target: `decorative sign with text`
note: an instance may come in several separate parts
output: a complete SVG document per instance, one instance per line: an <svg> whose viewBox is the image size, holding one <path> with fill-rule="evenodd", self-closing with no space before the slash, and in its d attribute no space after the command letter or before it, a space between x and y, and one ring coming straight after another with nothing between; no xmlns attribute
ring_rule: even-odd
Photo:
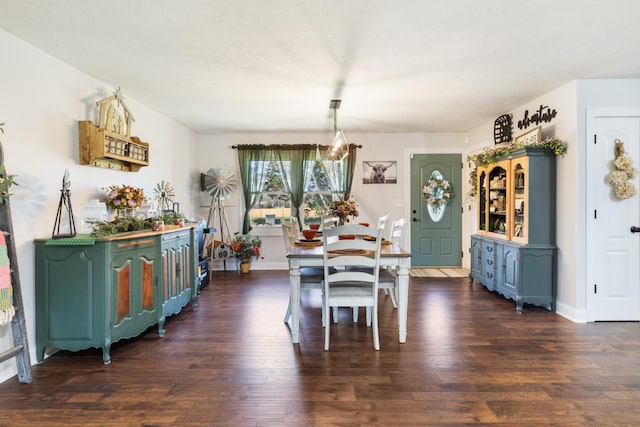
<svg viewBox="0 0 640 427"><path fill-rule="evenodd" d="M555 118L557 114L556 110L544 105L540 105L538 109L530 115L529 110L525 110L523 117L517 124L519 129L525 129L532 125L539 125L542 123L546 123L550 122Z"/></svg>

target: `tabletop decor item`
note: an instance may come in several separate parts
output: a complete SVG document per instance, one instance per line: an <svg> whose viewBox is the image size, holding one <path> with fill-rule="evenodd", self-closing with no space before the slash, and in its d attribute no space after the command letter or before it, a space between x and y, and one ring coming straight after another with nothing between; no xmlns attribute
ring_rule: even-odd
<svg viewBox="0 0 640 427"><path fill-rule="evenodd" d="M260 250L262 242L259 238L253 237L249 234L242 234L237 231L234 235L234 239L230 246L231 250L233 251L234 255L238 262L241 272L245 273L249 271L250 267L250 263L253 258L257 259L261 258L261 254Z"/></svg>
<svg viewBox="0 0 640 427"><path fill-rule="evenodd" d="M106 203L108 207L116 211L119 216L127 217L131 211L139 208L144 202L145 198L143 189L134 187L129 185L124 185L120 186L112 185L107 188L107 194Z"/></svg>
<svg viewBox="0 0 640 427"><path fill-rule="evenodd" d="M336 200L330 203L327 209L327 213L329 216L338 217L341 225L345 223L344 222L359 216L359 213L356 200L353 196L346 192L342 194L342 198Z"/></svg>
<svg viewBox="0 0 640 427"><path fill-rule="evenodd" d="M633 162L631 158L625 154L624 143L617 138L614 142L614 154L615 158L613 162L614 170L608 174L607 179L609 183L613 186L614 194L616 198L622 200L630 198L636 195L637 193L635 186L630 180L636 177L638 170L633 166Z"/></svg>

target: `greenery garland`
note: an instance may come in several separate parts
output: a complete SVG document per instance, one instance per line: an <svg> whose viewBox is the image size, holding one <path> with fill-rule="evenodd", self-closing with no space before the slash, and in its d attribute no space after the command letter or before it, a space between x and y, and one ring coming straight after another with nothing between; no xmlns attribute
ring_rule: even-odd
<svg viewBox="0 0 640 427"><path fill-rule="evenodd" d="M495 147L488 148L479 153L467 156L467 160L474 162L476 166L482 166L494 163L503 157L518 149L525 147L540 147L549 149L557 156L563 156L568 151L568 147L566 143L554 137L548 137L539 142L524 144L515 142Z"/></svg>
<svg viewBox="0 0 640 427"><path fill-rule="evenodd" d="M467 156L467 161L473 161L475 165L470 171L469 178L470 189L467 193L467 198L471 199L475 198L477 191L476 185L477 175L477 167L494 163L514 151L524 147L538 147L550 149L556 156L563 156L568 152L568 147L566 143L554 137L550 136L539 142L530 143L526 144L514 142L507 144L488 148L479 153Z"/></svg>
<svg viewBox="0 0 640 427"><path fill-rule="evenodd" d="M92 229L91 235L96 238L104 238L118 233L138 231L148 230L152 230L154 222L163 220L165 224L173 224L179 220L184 220L185 218L181 213L175 212L168 212L159 216L151 218L141 218L134 215L124 218L117 218L113 221L109 222L97 221L90 222Z"/></svg>

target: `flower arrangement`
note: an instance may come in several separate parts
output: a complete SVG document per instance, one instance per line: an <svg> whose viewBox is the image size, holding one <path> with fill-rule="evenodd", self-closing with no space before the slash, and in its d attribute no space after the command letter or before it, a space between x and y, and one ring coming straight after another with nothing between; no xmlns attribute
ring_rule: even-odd
<svg viewBox="0 0 640 427"><path fill-rule="evenodd" d="M144 192L141 188L136 188L126 185L119 186L113 185L107 188L107 197L106 202L107 206L115 210L132 209L137 209L142 205L145 199Z"/></svg>
<svg viewBox="0 0 640 427"><path fill-rule="evenodd" d="M615 140L614 154L615 158L613 162L614 170L608 174L607 179L609 183L613 186L614 194L616 198L622 200L630 198L637 194L636 187L629 181L637 176L638 170L633 165L632 159L625 154L624 143L621 141Z"/></svg>
<svg viewBox="0 0 640 427"><path fill-rule="evenodd" d="M248 263L252 257L259 259L260 257L260 250L262 242L259 238L253 237L249 234L234 233L234 239L230 246L234 253L234 256L242 263Z"/></svg>
<svg viewBox="0 0 640 427"><path fill-rule="evenodd" d="M423 200L433 207L440 207L446 205L453 196L453 191L449 181L442 179L431 178L423 185L422 194Z"/></svg>
<svg viewBox="0 0 640 427"><path fill-rule="evenodd" d="M342 223L347 217L353 218L359 216L359 213L356 200L352 196L345 192L341 198L331 202L327 208L327 215L334 216L340 218Z"/></svg>

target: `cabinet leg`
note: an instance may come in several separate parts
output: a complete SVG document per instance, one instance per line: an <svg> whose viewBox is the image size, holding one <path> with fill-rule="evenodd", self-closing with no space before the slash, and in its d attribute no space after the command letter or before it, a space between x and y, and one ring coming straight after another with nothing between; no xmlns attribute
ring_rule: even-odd
<svg viewBox="0 0 640 427"><path fill-rule="evenodd" d="M110 344L106 344L106 343L102 346L103 356L103 363L105 364L109 364L111 363L110 352Z"/></svg>
<svg viewBox="0 0 640 427"><path fill-rule="evenodd" d="M165 335L166 330L164 329L165 319L166 319L165 316L163 316L159 318L158 327L158 334L161 338L162 337Z"/></svg>
<svg viewBox="0 0 640 427"><path fill-rule="evenodd" d="M45 347L46 346L37 346L36 351L36 359L37 363L42 363L44 359Z"/></svg>

